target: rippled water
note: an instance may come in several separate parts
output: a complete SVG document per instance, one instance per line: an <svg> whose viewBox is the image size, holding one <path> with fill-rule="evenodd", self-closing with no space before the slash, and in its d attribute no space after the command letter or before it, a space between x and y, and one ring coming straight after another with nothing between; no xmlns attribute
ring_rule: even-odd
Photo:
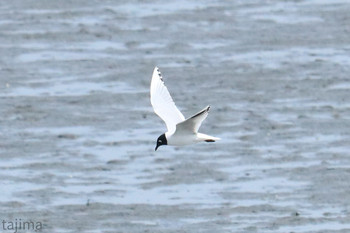
<svg viewBox="0 0 350 233"><path fill-rule="evenodd" d="M349 121L350 112L349 79L349 31L346 27L350 5L347 1L271 1L262 3L253 1L150 2L16 1L0 5L0 115L0 178L1 182L0 205L1 220L29 219L44 223L43 232L350 232L349 205L350 198ZM163 123L153 112L149 100L149 89L151 74L155 64L160 67L168 87L181 111L188 117L210 103L212 111L201 128L202 132L223 138L220 142L178 148L165 146L154 152L155 140L166 129Z"/></svg>

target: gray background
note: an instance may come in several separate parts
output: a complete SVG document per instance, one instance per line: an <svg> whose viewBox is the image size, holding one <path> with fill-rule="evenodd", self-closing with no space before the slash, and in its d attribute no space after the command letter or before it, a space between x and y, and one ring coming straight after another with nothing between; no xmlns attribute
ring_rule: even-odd
<svg viewBox="0 0 350 233"><path fill-rule="evenodd" d="M265 1L250 0L246 1L77 1L16 0L0 2L0 185L0 220L13 221L17 219L39 221L44 224L43 232L306 232L350 232L350 160L349 156L350 108L349 84L350 60L350 2L345 0ZM210 104L211 112L201 128L201 132L222 138L221 142L198 144L182 148L162 147L154 153L156 138L166 130L165 125L153 112L149 99L149 88L152 71L156 64L160 67L167 85L180 110L188 117Z"/></svg>

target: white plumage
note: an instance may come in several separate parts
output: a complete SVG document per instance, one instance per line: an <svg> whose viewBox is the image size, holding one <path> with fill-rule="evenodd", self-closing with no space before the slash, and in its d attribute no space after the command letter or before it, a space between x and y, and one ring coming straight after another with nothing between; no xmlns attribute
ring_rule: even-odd
<svg viewBox="0 0 350 233"><path fill-rule="evenodd" d="M200 133L198 131L202 123L207 116L210 108L210 106L208 106L196 114L191 117L186 119L176 106L167 88L164 84L163 78L161 73L158 67L155 67L152 77L150 91L150 98L154 111L166 124L168 131L157 139L156 151L159 146L164 145L171 145L178 146L187 145L202 141L213 142L220 139L219 138Z"/></svg>
<svg viewBox="0 0 350 233"><path fill-rule="evenodd" d="M176 124L185 120L185 118L182 113L178 110L167 88L164 84L161 73L158 67L155 67L152 78L150 95L151 97L151 103L153 107L155 113L165 122L169 132L174 132L176 129Z"/></svg>

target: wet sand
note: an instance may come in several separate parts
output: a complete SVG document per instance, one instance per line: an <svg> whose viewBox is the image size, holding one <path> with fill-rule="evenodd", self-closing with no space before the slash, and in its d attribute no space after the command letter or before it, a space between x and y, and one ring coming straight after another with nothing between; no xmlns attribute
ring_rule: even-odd
<svg viewBox="0 0 350 233"><path fill-rule="evenodd" d="M29 220L43 223L42 232L279 232L327 232L331 233L350 232L350 160L349 156L350 122L350 97L349 93L350 53L349 3L345 0L285 1L213 1L164 3L159 1L134 1L130 2L100 1L17 1L0 4L0 151L0 177L2 189L0 196L1 221ZM164 124L153 112L149 100L150 79L155 64L161 68L165 81L176 103L186 117L211 104L211 111L200 131L222 138L220 142L195 145L181 148L162 147L154 153L156 138L166 130Z"/></svg>

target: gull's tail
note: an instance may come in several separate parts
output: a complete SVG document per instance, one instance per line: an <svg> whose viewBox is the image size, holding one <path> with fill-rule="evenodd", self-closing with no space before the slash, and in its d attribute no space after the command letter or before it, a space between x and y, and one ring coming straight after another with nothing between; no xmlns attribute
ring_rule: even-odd
<svg viewBox="0 0 350 233"><path fill-rule="evenodd" d="M216 142L214 141L220 140L220 138L211 136L201 133L197 133L197 137L199 141L212 142Z"/></svg>

